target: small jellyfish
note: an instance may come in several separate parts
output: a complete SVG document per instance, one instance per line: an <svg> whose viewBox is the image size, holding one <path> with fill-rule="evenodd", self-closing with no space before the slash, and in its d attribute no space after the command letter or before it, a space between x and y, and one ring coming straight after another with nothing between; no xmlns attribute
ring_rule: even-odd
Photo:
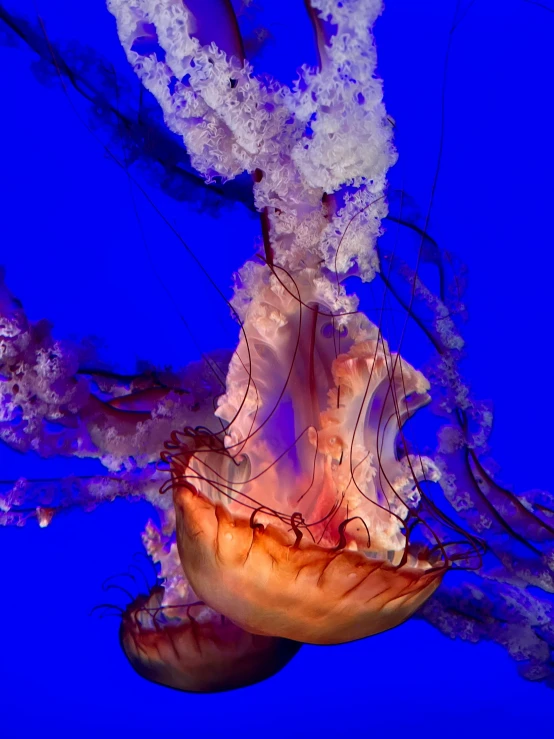
<svg viewBox="0 0 554 739"><path fill-rule="evenodd" d="M285 666L300 648L300 644L287 640L250 634L200 601L185 605L163 606L165 587L156 584L147 595L139 595L123 613L120 630L121 646L130 663L139 675L153 682L185 692L221 692L247 686L269 678Z"/></svg>

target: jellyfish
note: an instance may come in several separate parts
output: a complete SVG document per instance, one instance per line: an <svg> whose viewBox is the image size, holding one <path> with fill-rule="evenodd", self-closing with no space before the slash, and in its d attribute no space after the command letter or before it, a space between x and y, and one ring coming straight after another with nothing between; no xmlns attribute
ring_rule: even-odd
<svg viewBox="0 0 554 739"><path fill-rule="evenodd" d="M244 687L271 677L287 663L300 647L299 643L251 634L201 602L171 607L162 605L165 595L164 586L156 586L146 596L135 599L122 616L120 635L121 645L129 661L138 674L153 682L185 692L211 693Z"/></svg>
<svg viewBox="0 0 554 739"><path fill-rule="evenodd" d="M251 633L282 635L299 641L324 644L355 640L391 627L408 618L437 588L445 570L434 552L414 543L406 532L419 507L418 480L435 478L436 471L430 459L406 456L398 460L395 447L403 422L428 400L426 378L388 349L376 327L358 312L337 319L316 273L305 269L297 279L268 277L265 288L258 287L243 324L244 336L232 358L227 376L227 391L215 412L225 423L225 432L215 437L201 430L175 434L170 445L178 544L186 574L201 596Z"/></svg>
<svg viewBox="0 0 554 739"><path fill-rule="evenodd" d="M252 173L255 205L262 212L263 242L262 265L249 264L240 272L232 305L241 326L241 340L228 369L225 392L216 411L225 428L216 435L187 429L169 445L179 548L183 566L195 588L249 631L323 643L359 638L400 623L428 600L450 567L482 569L486 552L502 564L487 571L498 580L521 578L549 590L550 497L518 497L496 484L479 458L490 428L490 413L472 399L457 367L463 342L453 319L462 297L457 279L453 299L446 296L447 265L423 229L417 257L435 266L441 280L438 296L428 289L419 275L388 254L387 285L437 352L429 369L438 392L433 409L454 421L439 431L440 446L435 462L410 452L401 430L405 421L428 400L426 379L389 348L380 330L357 312L356 299L343 288L346 276L369 282L384 271L377 244L381 220L386 214L386 172L396 161L391 122L384 109L371 28L382 9L381 3L361 0L347 4L313 0L309 8L319 56L316 69L303 69L294 88L256 78L244 55L231 4L223 1L212 4L209 17L194 3L108 0L123 47L140 80L159 101L168 127L182 137L195 167L206 176L233 177L245 170ZM447 499L471 531L467 531L432 504L420 482L439 481ZM404 303L394 283L399 276L411 289ZM517 543L528 551L523 562L508 553ZM227 36L215 39L210 26L227 26ZM546 640L535 632L543 657L551 653Z"/></svg>
<svg viewBox="0 0 554 739"><path fill-rule="evenodd" d="M22 452L99 458L107 474L58 482L20 480L2 495L2 523L21 524L33 517L47 527L60 511L78 506L89 510L116 497L149 500L162 524L149 523L143 537L148 556L159 566L159 580L123 608L120 631L122 648L136 672L153 681L186 691L217 691L248 685L273 675L293 657L302 642L325 645L355 640L387 630L415 615L449 635L475 641L490 639L507 648L529 679L551 681L551 604L542 593L552 593L552 496L543 492L513 493L498 484L483 457L492 423L488 408L474 399L458 367L464 343L455 318L463 310L458 265L403 211L388 214L387 170L396 162L392 121L384 108L371 27L383 8L378 0L313 0L308 9L318 48L318 66L303 69L292 87L254 74L230 2L201 3L172 0L108 0L121 43L142 84L158 101L168 130L182 138L192 165L208 182L251 175L253 201L260 214L262 236L256 253L237 274L229 307L239 329L235 351L209 356L181 372L149 371L126 377L97 366L89 346L56 342L45 323L32 325L6 290L2 293L2 441ZM422 372L389 346L383 327L362 313L352 286L379 282L435 353ZM387 216L418 236L417 259L437 274L439 287L433 289L380 239ZM408 422L426 408L443 420L437 452L423 454L410 438ZM450 576L470 570L471 576L459 586Z"/></svg>
<svg viewBox="0 0 554 739"><path fill-rule="evenodd" d="M366 2L311 6L319 53L319 70L306 71L293 91L257 79L243 57L234 23L220 45L209 39L210 27L221 29L232 10L229 2L214 3L207 19L199 6L173 2L108 2L127 56L143 83L160 100L167 125L184 140L194 166L207 176L232 177L246 169L253 174L255 203L264 216L264 265L245 265L232 302L243 334L227 373L226 391L216 413L225 427L221 435L190 432L170 446L178 545L186 576L205 601L251 632L325 644L362 638L402 623L434 592L450 563L464 555L448 548L427 520L428 548L411 533L421 522L418 481L437 477L431 460L397 455L397 437L405 420L427 401L425 378L395 353L391 353L380 331L356 310L356 299L345 291L341 281L348 273L370 282L379 264L374 245L385 208L386 171L396 159L384 105L370 29L382 6Z"/></svg>

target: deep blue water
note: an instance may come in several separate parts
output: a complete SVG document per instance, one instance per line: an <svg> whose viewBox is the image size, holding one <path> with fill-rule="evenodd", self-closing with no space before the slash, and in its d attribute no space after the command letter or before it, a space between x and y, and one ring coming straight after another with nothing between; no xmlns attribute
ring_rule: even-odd
<svg viewBox="0 0 554 739"><path fill-rule="evenodd" d="M270 681L235 693L206 696L185 695L148 683L133 673L118 646L116 621L88 615L101 598L104 578L126 570L139 543L149 508L120 501L88 515L78 511L55 519L51 527L0 531L1 736L7 738L179 736L349 737L353 736L466 737L549 737L552 733L554 691L519 679L515 664L500 647L449 641L425 623L415 622L362 642L331 648L304 647L290 665ZM554 261L551 216L553 197L552 101L554 12L522 0L474 0L453 38L445 92L444 151L429 228L435 238L463 260L469 269L466 373L476 396L494 400L493 450L503 477L516 491L552 487L550 391ZM6 267L8 285L23 302L31 319L49 318L58 337L95 335L103 341L102 355L121 371L133 370L137 359L180 366L207 349L235 344L236 330L225 308L168 229L102 148L105 130L90 134L88 109L76 94L68 98L57 81L40 85L31 69L34 55L23 46L0 46L0 77L2 150L0 263ZM376 32L388 111L395 119L400 161L390 176L394 186L406 190L425 211L436 166L441 124L444 59L455 2L448 0L389 0ZM147 183L148 192L227 293L231 274L249 255L260 227L241 204L214 215L175 202ZM35 21L38 10L53 41L79 41L111 60L119 77L131 79L111 19L100 0L14 0L7 6ZM275 41L262 61L266 69L287 79L313 52L293 1L264 0ZM88 462L35 459L1 448L1 477L52 476L92 469ZM200 346L193 344L180 316L187 319Z"/></svg>

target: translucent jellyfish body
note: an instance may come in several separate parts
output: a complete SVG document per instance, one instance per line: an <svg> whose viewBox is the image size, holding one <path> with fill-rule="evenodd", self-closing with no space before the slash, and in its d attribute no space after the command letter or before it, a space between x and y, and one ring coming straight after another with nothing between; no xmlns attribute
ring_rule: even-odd
<svg viewBox="0 0 554 739"><path fill-rule="evenodd" d="M196 428L174 435L170 445L178 542L183 568L195 591L205 602L251 633L278 636L316 644L341 643L377 633L403 622L433 593L446 569L429 550L411 543L406 520L419 504L418 479L436 479L436 471L430 460L409 455L399 458L397 438L403 422L428 401L426 378L389 349L376 327L360 312L336 316L330 283L308 269L293 278L274 272L258 289L246 311L242 338L229 366L226 394L220 399L217 414L227 426L220 435Z"/></svg>

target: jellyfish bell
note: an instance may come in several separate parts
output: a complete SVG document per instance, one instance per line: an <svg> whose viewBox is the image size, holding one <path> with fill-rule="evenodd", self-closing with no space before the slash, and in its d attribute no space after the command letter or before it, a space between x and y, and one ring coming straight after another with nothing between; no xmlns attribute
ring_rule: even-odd
<svg viewBox="0 0 554 739"><path fill-rule="evenodd" d="M256 635L244 631L228 619L201 602L186 604L164 605L165 587L156 584L147 595L140 595L128 606L123 615L120 630L120 642L127 659L138 674L153 682L185 692L221 692L247 686L271 677L286 665L299 649L301 645L287 640Z"/></svg>
<svg viewBox="0 0 554 739"><path fill-rule="evenodd" d="M414 545L408 530L420 504L419 480L439 477L431 460L407 453L399 458L397 439L406 420L429 400L427 379L396 354L391 352L379 331L343 293L340 301L330 281L315 270L306 269L294 275L259 266L255 280L258 285L244 311L242 338L228 368L226 394L220 398L217 414L226 426L219 435L200 429L174 434L169 446L179 552L185 573L196 593L212 607L249 632L318 644L331 644L355 640L392 628L407 619L437 588L447 567L447 561L437 562L436 552Z"/></svg>

